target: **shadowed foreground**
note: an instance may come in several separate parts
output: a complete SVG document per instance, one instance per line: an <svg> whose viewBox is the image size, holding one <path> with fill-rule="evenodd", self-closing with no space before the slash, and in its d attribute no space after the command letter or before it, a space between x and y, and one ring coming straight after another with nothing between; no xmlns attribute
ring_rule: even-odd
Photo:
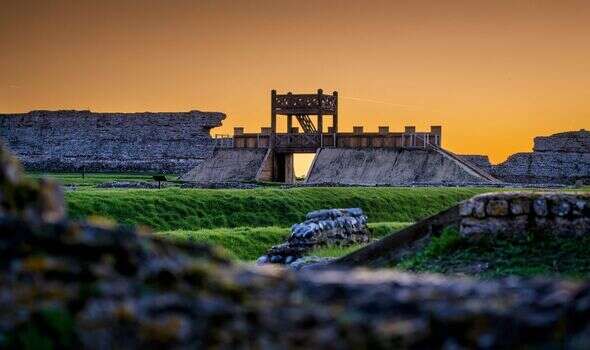
<svg viewBox="0 0 590 350"><path fill-rule="evenodd" d="M68 221L64 216L63 198L58 188L50 183L31 183L23 180L16 162L5 152L0 151L0 253L3 258L0 267L0 347L57 348L136 348L144 346L250 348L389 348L393 346L410 348L467 347L489 348L540 345L581 349L590 346L590 287L587 283L555 280L526 280L510 278L486 282L433 275L417 275L381 270L310 271L297 273L283 269L259 268L233 264L208 247L191 245L174 245L128 229L104 224L83 224Z"/></svg>

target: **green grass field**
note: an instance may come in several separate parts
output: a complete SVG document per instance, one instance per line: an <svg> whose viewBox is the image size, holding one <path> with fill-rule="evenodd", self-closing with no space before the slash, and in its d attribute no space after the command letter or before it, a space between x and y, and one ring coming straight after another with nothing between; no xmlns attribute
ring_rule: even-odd
<svg viewBox="0 0 590 350"><path fill-rule="evenodd" d="M221 190L168 188L160 190L122 189L98 189L90 187L105 181L150 181L151 174L86 174L83 179L80 174L49 174L63 184L79 186L77 190L66 193L70 217L81 220L89 216L105 217L124 224L150 226L158 235L167 239L208 243L224 248L232 258L244 261L255 260L273 245L283 242L287 236L291 225L303 220L307 212L318 209L340 207L362 207L368 216L372 239L378 239L423 218L436 213L476 194L500 190L481 188L381 188L341 187L281 189L273 186L247 190L229 189ZM486 278L513 274L525 276L558 274L575 277L590 276L590 253L585 252L590 243L589 239L562 240L556 239L487 242L476 245L466 243L456 231L448 230L441 237L433 239L426 248L401 262L395 267L413 271L471 274ZM312 251L309 255L328 257L342 256L361 247L356 245L347 247L323 247ZM33 177L43 176L37 173Z"/></svg>
<svg viewBox="0 0 590 350"><path fill-rule="evenodd" d="M363 208L368 216L370 222L412 222L436 213L478 193L486 192L486 189L478 188L363 188L346 187L342 188L294 188L290 189L266 188L243 190L232 189L222 190L169 188L160 190L124 190L100 189L78 190L66 193L70 216L76 220L92 215L100 215L125 224L142 224L150 226L156 231L193 230L229 227L288 227L303 220L307 212L324 208L355 207Z"/></svg>
<svg viewBox="0 0 590 350"><path fill-rule="evenodd" d="M70 185L86 187L95 186L101 183L115 181L127 181L131 182L148 181L152 181L152 174L137 174L115 173L86 173L83 177L82 173L52 173L32 172L27 174L33 178L39 178L44 177L51 178L64 185ZM170 180L174 180L178 176L170 175L166 177Z"/></svg>
<svg viewBox="0 0 590 350"><path fill-rule="evenodd" d="M369 218L372 237L379 238L412 222L435 213L484 190L471 188L440 188L436 189L416 188L331 188L297 188L291 189L265 188L245 190L220 190L171 188L159 190L140 190L84 189L65 193L70 216L75 219L82 219L89 216L102 216L128 225L147 225L166 238L208 243L221 246L227 250L232 257L242 260L254 260L265 252L270 246L281 242L288 236L290 225L304 220L306 212L318 209L337 207L362 207ZM325 256L344 252L324 250L312 253Z"/></svg>
<svg viewBox="0 0 590 350"><path fill-rule="evenodd" d="M289 236L289 227L280 227L272 226L270 227L250 227L222 228L195 230L176 230L160 232L156 234L167 239L195 242L202 242L222 247L227 251L230 257L240 260L247 261L251 261L256 259L262 255L272 246L283 242ZM409 225L411 223L385 222L378 223L369 223L369 228L372 239L378 239L392 232L400 229ZM338 256L361 247L360 245L345 247L329 247L318 249L312 252L308 255L327 256Z"/></svg>

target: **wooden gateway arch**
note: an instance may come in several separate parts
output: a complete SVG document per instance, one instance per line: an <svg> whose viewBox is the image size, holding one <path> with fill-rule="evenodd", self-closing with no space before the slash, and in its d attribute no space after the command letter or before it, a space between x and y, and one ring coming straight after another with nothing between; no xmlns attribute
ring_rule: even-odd
<svg viewBox="0 0 590 350"><path fill-rule="evenodd" d="M295 182L294 153L316 153L305 180L307 184L333 184L390 185L494 182L493 178L480 169L452 153L441 148L441 126L431 126L430 131L417 133L415 126L406 126L402 132L391 132L388 126L379 126L377 132L365 132L363 126L354 126L352 132L343 132L339 130L338 92L325 95L321 89L312 94L279 94L273 89L271 93L270 127L262 127L259 133L245 133L243 127L234 127L234 135L216 138L212 155L180 178L186 181L203 182L268 181L290 183ZM279 118L286 118L286 127L278 127Z"/></svg>
<svg viewBox="0 0 590 350"><path fill-rule="evenodd" d="M257 180L284 182L290 183L294 182L293 162L293 153L316 153L319 149L332 148L406 148L434 146L440 146L441 138L441 126L432 126L430 132L417 132L413 126L406 126L404 132L390 132L388 126L380 126L378 132L364 132L363 126L354 126L352 132L340 132L338 128L339 124L338 103L338 91L331 94L324 94L322 89L318 89L315 94L294 94L290 92L283 94L278 94L276 90L271 90L271 113L270 127L262 127L260 133L245 133L243 127L234 128L233 142L225 144L236 149L248 149L261 148L268 149L268 153L261 171L257 175ZM286 130L279 132L277 126L278 118L282 116L286 117ZM298 126L294 126L296 120Z"/></svg>

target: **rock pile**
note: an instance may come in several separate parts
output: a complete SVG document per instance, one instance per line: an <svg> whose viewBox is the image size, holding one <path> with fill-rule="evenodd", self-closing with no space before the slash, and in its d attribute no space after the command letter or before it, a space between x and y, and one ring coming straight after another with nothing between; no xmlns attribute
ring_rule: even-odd
<svg viewBox="0 0 590 350"><path fill-rule="evenodd" d="M48 183L32 183L23 179L15 162L0 149L0 348L112 349L157 348L223 348L339 349L444 348L546 348L585 349L590 347L590 284L582 281L504 279L488 281L430 275L413 275L390 270L373 272L364 270L296 272L276 267L252 267L232 264L209 247L189 244L183 245L160 241L145 233L112 225L69 222L64 216L63 198L55 186Z"/></svg>
<svg viewBox="0 0 590 350"><path fill-rule="evenodd" d="M304 222L293 225L287 242L274 246L264 255L257 260L259 264L269 263L284 264L291 264L316 247L327 246L345 246L360 243L366 243L369 239L367 224L367 219L361 208L349 208L347 209L328 209L313 211L307 214Z"/></svg>
<svg viewBox="0 0 590 350"><path fill-rule="evenodd" d="M463 236L475 240L487 237L494 237L506 235L523 235L529 232L544 234L553 234L563 236L581 236L590 234L590 193L559 193L507 192L486 194L477 196L461 204L460 215L462 216L460 230Z"/></svg>

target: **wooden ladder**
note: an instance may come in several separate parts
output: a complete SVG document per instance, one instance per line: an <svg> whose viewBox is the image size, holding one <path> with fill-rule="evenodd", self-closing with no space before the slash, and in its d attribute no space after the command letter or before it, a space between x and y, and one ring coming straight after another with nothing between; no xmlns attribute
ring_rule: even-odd
<svg viewBox="0 0 590 350"><path fill-rule="evenodd" d="M308 115L297 115L296 117L304 132L307 133L316 133L317 131L315 126Z"/></svg>

